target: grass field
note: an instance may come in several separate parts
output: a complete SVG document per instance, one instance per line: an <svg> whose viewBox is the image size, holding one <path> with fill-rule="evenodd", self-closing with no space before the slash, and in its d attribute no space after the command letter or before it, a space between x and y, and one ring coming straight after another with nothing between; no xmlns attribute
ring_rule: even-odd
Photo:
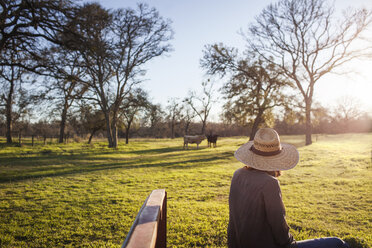
<svg viewBox="0 0 372 248"><path fill-rule="evenodd" d="M228 220L228 194L232 173L242 165L233 157L233 153L247 138L224 138L218 141L218 148L206 148L206 140L201 145L201 149L182 150L182 139L134 140L128 145L120 144L117 150L108 149L105 142L89 145L81 143L39 145L32 147L26 144L22 147L0 145L0 247L120 247L137 213L148 194L154 189L165 188L168 194L168 247L226 247L226 232ZM279 179L287 212L287 220L297 240L327 236L337 236L347 240L354 247L372 247L372 168L371 161L372 133L319 136L313 145L304 147L303 136L283 136L282 140L296 145L300 153L300 162L294 169L284 173Z"/></svg>

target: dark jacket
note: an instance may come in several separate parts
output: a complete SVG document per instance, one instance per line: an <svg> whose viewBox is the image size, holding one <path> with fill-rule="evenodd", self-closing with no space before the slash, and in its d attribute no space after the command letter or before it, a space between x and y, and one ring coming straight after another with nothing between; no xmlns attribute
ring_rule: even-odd
<svg viewBox="0 0 372 248"><path fill-rule="evenodd" d="M229 208L230 210L228 232L228 248L274 248L297 247L293 237L289 232L289 227L285 219L285 210L281 196L281 192L278 180L274 177L264 172L256 170L241 168L234 173L231 184L229 200Z"/></svg>

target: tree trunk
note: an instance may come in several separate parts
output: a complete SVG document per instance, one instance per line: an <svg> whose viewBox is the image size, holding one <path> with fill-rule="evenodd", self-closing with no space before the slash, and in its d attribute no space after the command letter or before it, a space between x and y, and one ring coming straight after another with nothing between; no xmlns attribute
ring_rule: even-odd
<svg viewBox="0 0 372 248"><path fill-rule="evenodd" d="M97 130L98 129L93 129L93 130L90 135L88 140L88 144L91 144L92 139L94 135Z"/></svg>
<svg viewBox="0 0 372 248"><path fill-rule="evenodd" d="M306 112L305 117L306 115L305 134L306 136L305 141L305 145L309 145L312 144L312 136L311 138L312 132L311 115L311 101L309 98L305 100L306 106L305 110Z"/></svg>
<svg viewBox="0 0 372 248"><path fill-rule="evenodd" d="M257 131L258 131L258 127L259 125L262 121L262 116L264 111L262 111L260 110L257 115L254 121L251 132L249 140L250 141L254 140L254 137Z"/></svg>
<svg viewBox="0 0 372 248"><path fill-rule="evenodd" d="M118 135L117 126L117 120L115 116L114 116L112 120L112 148L117 148L118 146L118 137L117 133Z"/></svg>
<svg viewBox="0 0 372 248"><path fill-rule="evenodd" d="M205 134L206 120L202 122L202 127L201 134L205 135Z"/></svg>
<svg viewBox="0 0 372 248"><path fill-rule="evenodd" d="M22 130L20 130L19 133L19 146L22 146Z"/></svg>
<svg viewBox="0 0 372 248"><path fill-rule="evenodd" d="M11 82L9 91L8 96L6 100L6 132L7 142L8 144L12 143L12 126L13 122L12 117L12 104L14 88L14 82Z"/></svg>
<svg viewBox="0 0 372 248"><path fill-rule="evenodd" d="M9 104L7 104L6 115L6 132L7 142L8 144L12 143L12 114L11 103Z"/></svg>
<svg viewBox="0 0 372 248"><path fill-rule="evenodd" d="M128 144L129 142L129 128L126 128L125 140L125 144Z"/></svg>
<svg viewBox="0 0 372 248"><path fill-rule="evenodd" d="M171 139L172 139L176 138L174 137L175 135L174 134L174 130L175 124L173 120L171 123Z"/></svg>
<svg viewBox="0 0 372 248"><path fill-rule="evenodd" d="M129 142L129 133L131 124L131 120L130 122L128 122L126 129L126 134L125 135L126 141L125 141L127 145Z"/></svg>
<svg viewBox="0 0 372 248"><path fill-rule="evenodd" d="M190 122L186 122L185 129L185 135L188 135L189 125L190 127Z"/></svg>
<svg viewBox="0 0 372 248"><path fill-rule="evenodd" d="M108 147L113 147L113 142L111 130L110 115L111 114L107 111L103 111L104 113L106 124L106 129L108 141Z"/></svg>
<svg viewBox="0 0 372 248"><path fill-rule="evenodd" d="M69 134L69 132L64 136L65 144L69 143L68 142Z"/></svg>
<svg viewBox="0 0 372 248"><path fill-rule="evenodd" d="M67 112L68 107L67 103L65 103L63 109L61 116L60 130L59 137L59 143L63 143L64 141L64 133L66 124Z"/></svg>

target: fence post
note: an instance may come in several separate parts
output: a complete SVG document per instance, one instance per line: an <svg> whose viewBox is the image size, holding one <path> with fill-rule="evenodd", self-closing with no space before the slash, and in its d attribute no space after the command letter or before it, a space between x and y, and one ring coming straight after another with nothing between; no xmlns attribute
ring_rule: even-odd
<svg viewBox="0 0 372 248"><path fill-rule="evenodd" d="M166 248L166 231L167 199L167 195L165 189L156 189L158 190L153 190L144 203L136 217L134 222L121 248Z"/></svg>

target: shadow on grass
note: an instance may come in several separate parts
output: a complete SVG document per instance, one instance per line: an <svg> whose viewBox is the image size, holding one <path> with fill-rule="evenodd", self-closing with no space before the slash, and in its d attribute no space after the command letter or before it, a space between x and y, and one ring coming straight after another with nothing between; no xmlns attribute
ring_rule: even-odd
<svg viewBox="0 0 372 248"><path fill-rule="evenodd" d="M144 154L151 154L168 153L172 152L189 151L201 151L206 149L210 149L206 146L199 146L199 148L195 147L183 148L183 146L172 146L174 147L169 147L153 149L147 149L132 151L128 151L128 153L141 155Z"/></svg>
<svg viewBox="0 0 372 248"><path fill-rule="evenodd" d="M128 153L140 155L151 154L167 153L174 152L182 151L184 149L181 147L164 147L166 148L149 149L140 150L132 151L128 151Z"/></svg>
<svg viewBox="0 0 372 248"><path fill-rule="evenodd" d="M10 144L6 143L0 143L0 149L6 148L9 147L19 147L19 143L14 142Z"/></svg>
<svg viewBox="0 0 372 248"><path fill-rule="evenodd" d="M114 150L94 150L80 149L68 151L54 151L50 149L40 150L34 152L32 151L28 151L23 153L19 153L20 157L15 157L11 154L0 155L0 166L16 166L20 168L23 167L27 170L27 167L37 167L63 164L68 163L75 163L81 161L87 164L89 160L94 161L91 163L95 163L98 161L117 160L121 161L125 160L132 161L137 159L144 158L140 155L148 155L146 156L158 155L158 157L164 156L167 158L183 155L187 155L187 150L185 150L181 147L165 147L167 148L149 149L132 151ZM121 155L126 154L124 155L133 154L138 155L138 157L115 157L115 154ZM101 155L106 155L109 154L114 155L110 158L104 157L98 157ZM170 154L168 153L180 152L184 151L186 154ZM201 151L208 148L199 148L198 151Z"/></svg>
<svg viewBox="0 0 372 248"><path fill-rule="evenodd" d="M181 148L173 147L171 148L167 148L153 149L137 151L122 151L118 152L110 150L111 151L96 151L82 152L78 150L73 151L69 152L56 152L48 149L35 152L25 153L21 153L19 157L14 157L5 155L1 156L0 154L0 165L5 166L12 166L23 167L26 169L29 167L38 167L56 165L64 164L69 163L75 163L80 161L83 163L91 163L87 161L93 161L94 165L98 160L103 162L110 160L118 160L122 161L124 160L131 161L143 158L143 157L139 155L158 155L161 157L163 153L177 152L182 150ZM139 156L133 158L129 157L125 158L121 157L115 157L115 154L123 154L135 154ZM179 155L181 154L167 154L163 156L165 156L168 158ZM101 155L105 155L109 154L114 155L110 158L104 157L98 157Z"/></svg>
<svg viewBox="0 0 372 248"><path fill-rule="evenodd" d="M191 155L186 158L184 153L178 154L159 154L159 156L152 156L122 159L112 162L104 162L108 160L112 161L114 159L100 158L94 158L94 161L89 162L90 156L88 155L69 156L69 155L30 157L32 158L19 158L12 159L12 163L16 164L19 166L25 163L29 164L31 159L35 165L31 165L29 170L26 165L21 170L21 172L16 171L13 173L0 173L0 183L13 182L45 177L51 177L91 172L106 170L119 169L155 168L157 167L171 169L185 169L201 167L212 166L214 161L227 159L232 156L230 152L223 152L225 153L198 155ZM53 167L49 166L53 158L54 160ZM172 159L174 161L168 162L161 162ZM80 163L79 160L88 160ZM55 163L59 160L59 164ZM97 160L102 161L97 163Z"/></svg>

